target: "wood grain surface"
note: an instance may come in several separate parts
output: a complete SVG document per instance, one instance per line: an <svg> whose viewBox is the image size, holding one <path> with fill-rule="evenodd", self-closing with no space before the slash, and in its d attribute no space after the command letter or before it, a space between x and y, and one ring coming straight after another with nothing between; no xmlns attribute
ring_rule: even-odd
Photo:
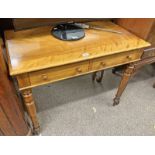
<svg viewBox="0 0 155 155"><path fill-rule="evenodd" d="M16 32L12 31L6 31L5 34L9 67L10 75L16 75L33 71L59 66L91 59L96 58L103 56L110 55L136 49L142 48L150 45L150 44L141 39L127 31L119 26L108 21L101 21L97 22L91 22L91 24L98 25L105 28L116 30L122 32L122 34L118 34L112 33L96 30L85 30L86 35L83 39L74 42L70 41L62 41L55 38L51 35L51 31L52 27L50 26L21 31Z"/></svg>

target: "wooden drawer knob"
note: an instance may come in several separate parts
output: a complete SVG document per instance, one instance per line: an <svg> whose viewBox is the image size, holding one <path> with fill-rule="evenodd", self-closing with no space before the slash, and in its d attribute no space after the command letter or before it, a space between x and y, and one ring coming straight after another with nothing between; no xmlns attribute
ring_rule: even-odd
<svg viewBox="0 0 155 155"><path fill-rule="evenodd" d="M129 60L132 60L132 56L129 55L125 57Z"/></svg>
<svg viewBox="0 0 155 155"><path fill-rule="evenodd" d="M42 78L43 80L47 80L48 78L49 77L45 74L42 74Z"/></svg>
<svg viewBox="0 0 155 155"><path fill-rule="evenodd" d="M100 66L104 67L106 64L104 62L100 62Z"/></svg>
<svg viewBox="0 0 155 155"><path fill-rule="evenodd" d="M76 71L79 73L83 72L82 71L82 69L80 68L76 68Z"/></svg>

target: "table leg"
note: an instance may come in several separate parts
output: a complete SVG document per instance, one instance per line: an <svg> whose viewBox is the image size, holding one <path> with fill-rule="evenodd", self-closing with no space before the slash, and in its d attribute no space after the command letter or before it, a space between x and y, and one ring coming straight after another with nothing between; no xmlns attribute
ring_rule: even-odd
<svg viewBox="0 0 155 155"><path fill-rule="evenodd" d="M97 74L96 76L97 72L94 72L92 75L92 81L94 82L96 78Z"/></svg>
<svg viewBox="0 0 155 155"><path fill-rule="evenodd" d="M95 72L94 72L92 76L92 80L95 81L96 79L96 82L101 83L103 78L104 72L104 70L101 71ZM100 76L97 76L97 73L100 72Z"/></svg>
<svg viewBox="0 0 155 155"><path fill-rule="evenodd" d="M153 85L153 88L155 88L155 82Z"/></svg>
<svg viewBox="0 0 155 155"><path fill-rule="evenodd" d="M135 65L133 64L129 64L125 70L124 72L119 86L118 89L116 96L115 95L113 106L118 105L120 101L120 98L127 85L130 78L133 74L135 70Z"/></svg>
<svg viewBox="0 0 155 155"><path fill-rule="evenodd" d="M39 134L40 130L39 122L37 118L36 108L34 100L32 95L32 91L33 90L30 89L22 91L22 96L24 100L24 103L26 107L28 113L31 119L33 127L33 130L34 134Z"/></svg>

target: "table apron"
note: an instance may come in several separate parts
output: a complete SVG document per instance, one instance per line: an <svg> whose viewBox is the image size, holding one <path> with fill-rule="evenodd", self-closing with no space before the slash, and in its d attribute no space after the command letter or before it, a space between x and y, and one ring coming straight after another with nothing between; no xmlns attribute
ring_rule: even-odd
<svg viewBox="0 0 155 155"><path fill-rule="evenodd" d="M59 81L66 79L75 77L102 70L106 69L111 68L125 64L130 64L128 63L134 62L140 60L143 52L142 50L131 50L133 51L124 52L107 56L96 58L90 60L86 60L81 62L70 64L65 65L51 68L41 70L28 73L21 74L16 76L18 82L19 90L23 90L46 84L47 84Z"/></svg>

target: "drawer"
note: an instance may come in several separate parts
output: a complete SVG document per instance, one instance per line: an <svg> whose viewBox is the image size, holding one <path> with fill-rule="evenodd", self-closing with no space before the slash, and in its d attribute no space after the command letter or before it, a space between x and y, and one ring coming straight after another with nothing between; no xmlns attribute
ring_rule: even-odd
<svg viewBox="0 0 155 155"><path fill-rule="evenodd" d="M86 61L84 62L80 62L79 64L79 62L75 64L70 64L58 67L50 68L52 69L47 69L39 71L34 71L36 72L29 73L29 75L31 86L35 86L43 84L52 82L61 80L76 76L83 74L88 72L89 62L90 61Z"/></svg>
<svg viewBox="0 0 155 155"><path fill-rule="evenodd" d="M116 55L107 56L95 59L92 62L92 71L94 70L98 70L111 67L117 66L129 63L129 62L133 62L139 60L140 60L142 53L142 51L138 50L134 51L132 51L123 53L115 54Z"/></svg>

